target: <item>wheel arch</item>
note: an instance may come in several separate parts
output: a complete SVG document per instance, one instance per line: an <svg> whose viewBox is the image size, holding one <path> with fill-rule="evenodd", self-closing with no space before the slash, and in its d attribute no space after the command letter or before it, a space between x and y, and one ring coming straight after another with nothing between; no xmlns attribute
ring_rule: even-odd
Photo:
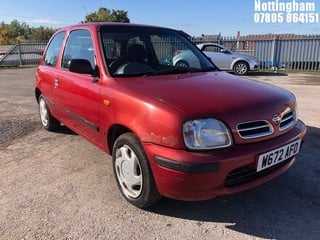
<svg viewBox="0 0 320 240"><path fill-rule="evenodd" d="M42 93L41 92L39 88L35 88L35 95L37 103L39 103L39 98Z"/></svg>
<svg viewBox="0 0 320 240"><path fill-rule="evenodd" d="M232 68L231 70L236 73L235 70L235 66L240 63L244 63L247 67L247 72L246 72L247 74L250 70L250 64L248 63L249 62L243 59L239 59L237 60L233 63ZM242 73L241 75L243 75Z"/></svg>
<svg viewBox="0 0 320 240"><path fill-rule="evenodd" d="M135 134L132 130L125 126L120 124L114 124L108 129L107 134L107 146L109 154L112 155L112 150L115 142L119 136L125 133L131 132Z"/></svg>
<svg viewBox="0 0 320 240"><path fill-rule="evenodd" d="M187 60L183 59L180 59L175 62L175 66L176 66L181 63L186 64L189 68L190 64Z"/></svg>
<svg viewBox="0 0 320 240"><path fill-rule="evenodd" d="M233 63L232 64L232 70L233 70L235 65L238 63L242 62L246 64L248 67L249 69L249 63L244 59L240 59L242 58L238 59L235 59Z"/></svg>

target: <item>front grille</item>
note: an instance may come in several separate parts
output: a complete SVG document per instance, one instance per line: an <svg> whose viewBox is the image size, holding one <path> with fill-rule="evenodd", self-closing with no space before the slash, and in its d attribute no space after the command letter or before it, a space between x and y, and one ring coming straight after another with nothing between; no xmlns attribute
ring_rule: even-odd
<svg viewBox="0 0 320 240"><path fill-rule="evenodd" d="M279 169L285 165L290 161L293 159L291 158L271 167L264 170L260 172L257 172L255 168L251 165L247 165L236 169L230 172L227 177L224 184L225 187L232 187L247 183L258 179L265 176L278 169Z"/></svg>
<svg viewBox="0 0 320 240"><path fill-rule="evenodd" d="M290 127L294 124L295 120L295 116L293 111L289 111L291 112L286 113L283 115L280 123L280 127L279 130L282 131L289 128Z"/></svg>
<svg viewBox="0 0 320 240"><path fill-rule="evenodd" d="M270 123L266 121L262 120L258 120L260 121L254 121L243 123L237 125L237 130L241 138L245 139L249 139L262 137L267 136L273 134L274 130Z"/></svg>

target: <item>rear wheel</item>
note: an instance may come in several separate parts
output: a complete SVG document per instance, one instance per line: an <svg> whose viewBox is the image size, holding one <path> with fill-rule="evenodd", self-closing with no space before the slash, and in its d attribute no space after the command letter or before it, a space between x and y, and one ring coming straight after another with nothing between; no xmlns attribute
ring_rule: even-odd
<svg viewBox="0 0 320 240"><path fill-rule="evenodd" d="M235 74L240 75L244 75L248 72L249 68L247 63L242 61L241 62L237 62L234 66L233 70Z"/></svg>
<svg viewBox="0 0 320 240"><path fill-rule="evenodd" d="M118 138L114 144L112 156L113 160L113 168L117 183L118 186L122 194L126 199L129 202L135 206L141 208L145 208L157 202L161 197L157 190L148 160L139 140L137 138L133 133L125 133Z"/></svg>
<svg viewBox="0 0 320 240"><path fill-rule="evenodd" d="M42 95L40 95L38 100L39 106L39 112L41 121L43 128L49 131L53 131L57 129L60 125L59 121L54 118L51 114L49 109L48 108L44 98Z"/></svg>

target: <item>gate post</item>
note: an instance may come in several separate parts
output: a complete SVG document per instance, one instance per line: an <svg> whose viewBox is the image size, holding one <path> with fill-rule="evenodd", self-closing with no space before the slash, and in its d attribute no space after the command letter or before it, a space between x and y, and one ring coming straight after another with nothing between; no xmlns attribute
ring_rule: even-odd
<svg viewBox="0 0 320 240"><path fill-rule="evenodd" d="M19 59L19 63L21 67L22 64L22 58L20 46L20 42L18 39L17 44L17 48Z"/></svg>
<svg viewBox="0 0 320 240"><path fill-rule="evenodd" d="M275 36L277 37L274 37L274 39L272 43L272 64L273 70L278 70L280 62L280 51L281 51L280 47L280 43L279 36Z"/></svg>

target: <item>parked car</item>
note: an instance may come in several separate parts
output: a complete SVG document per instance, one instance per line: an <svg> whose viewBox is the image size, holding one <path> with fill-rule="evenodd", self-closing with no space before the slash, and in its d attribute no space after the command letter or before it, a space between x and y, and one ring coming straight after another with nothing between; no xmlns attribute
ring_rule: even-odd
<svg viewBox="0 0 320 240"><path fill-rule="evenodd" d="M240 75L244 75L251 71L256 71L260 69L259 61L255 58L251 56L246 55L235 52L225 47L215 43L203 43L196 46L202 51L203 51L206 56L208 56L219 69L227 71L232 71L236 74ZM190 51L186 50L177 50L174 55L173 61L175 65L185 67L198 67L199 63L194 55Z"/></svg>
<svg viewBox="0 0 320 240"><path fill-rule="evenodd" d="M112 155L113 169L116 181L122 194L126 200L137 207L144 208L155 203L163 196L185 200L203 200L247 190L269 181L283 173L295 162L306 133L306 128L302 121L298 119L296 99L293 94L282 88L238 77L217 69L202 52L178 31L166 28L131 24L109 23L89 23L62 28L54 34L49 42L36 73L35 96L39 105L40 119L45 130L54 131L63 124L105 151ZM179 45L191 52L200 64L191 68L177 67L168 59L172 59L172 50Z"/></svg>

